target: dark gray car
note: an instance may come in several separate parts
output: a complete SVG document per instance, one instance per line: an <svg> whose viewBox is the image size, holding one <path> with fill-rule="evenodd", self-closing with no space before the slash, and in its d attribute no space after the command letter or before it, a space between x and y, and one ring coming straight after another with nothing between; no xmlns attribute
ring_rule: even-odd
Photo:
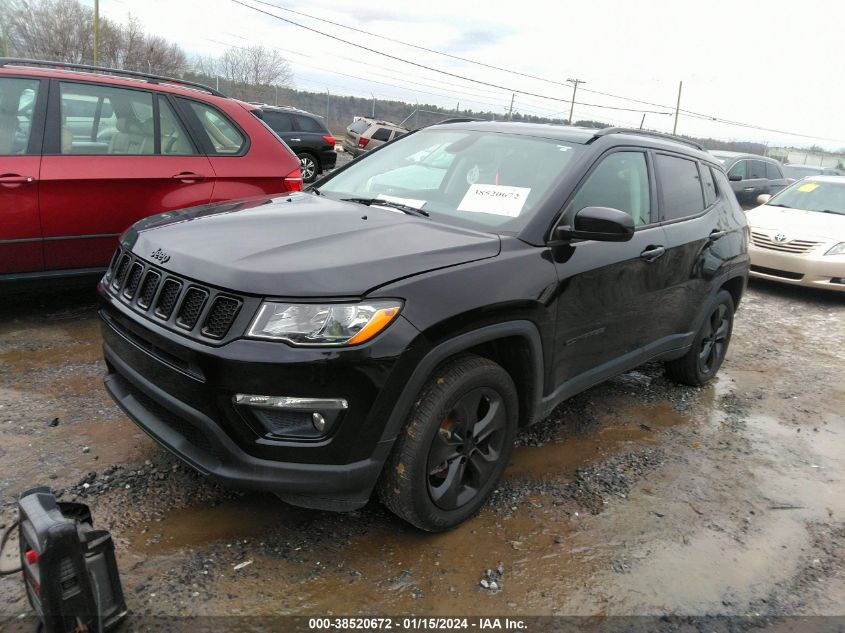
<svg viewBox="0 0 845 633"><path fill-rule="evenodd" d="M732 189L741 204L753 204L756 200L757 196L763 194L773 195L782 189L788 184L783 172L781 164L773 159L758 155L724 151L713 151L712 153L723 165L728 174Z"/></svg>

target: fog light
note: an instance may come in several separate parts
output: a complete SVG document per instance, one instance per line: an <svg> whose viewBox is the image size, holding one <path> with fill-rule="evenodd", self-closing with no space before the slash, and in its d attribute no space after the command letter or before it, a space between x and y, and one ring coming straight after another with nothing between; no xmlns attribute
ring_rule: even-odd
<svg viewBox="0 0 845 633"><path fill-rule="evenodd" d="M326 426L326 421L323 415L318 412L312 412L312 423L315 429L316 430L321 433L325 430Z"/></svg>

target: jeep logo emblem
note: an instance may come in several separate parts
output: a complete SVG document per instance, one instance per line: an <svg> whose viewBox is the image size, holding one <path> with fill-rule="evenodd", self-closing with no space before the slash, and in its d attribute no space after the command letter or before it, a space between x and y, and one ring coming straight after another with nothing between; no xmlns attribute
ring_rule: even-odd
<svg viewBox="0 0 845 633"><path fill-rule="evenodd" d="M785 234L781 233L777 233L774 237L774 241L780 243L786 242L787 241L787 237Z"/></svg>
<svg viewBox="0 0 845 633"><path fill-rule="evenodd" d="M156 260L163 264L170 260L170 256L166 253L160 248L151 253L152 259Z"/></svg>

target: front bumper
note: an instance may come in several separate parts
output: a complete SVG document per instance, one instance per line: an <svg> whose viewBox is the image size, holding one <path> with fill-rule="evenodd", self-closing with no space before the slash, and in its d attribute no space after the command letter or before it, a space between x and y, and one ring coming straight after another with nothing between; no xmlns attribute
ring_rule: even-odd
<svg viewBox="0 0 845 633"><path fill-rule="evenodd" d="M151 437L195 469L233 487L271 491L292 504L331 510L350 510L365 505L394 442L382 439L385 423L415 363L398 359L401 351L410 348L418 332L401 317L370 344L347 350L293 348L282 343L237 339L217 348L201 344L152 323L146 323L110 294L101 292L103 303L101 314L105 361L109 370L104 383L110 395L129 417ZM349 408L327 436L311 440L274 437L266 432L247 409L232 402L235 393L246 393L308 397L341 397L349 401Z"/></svg>
<svg viewBox="0 0 845 633"><path fill-rule="evenodd" d="M749 252L751 263L750 276L795 285L845 292L845 256L827 256L814 252L803 254L792 254L779 252L750 245Z"/></svg>

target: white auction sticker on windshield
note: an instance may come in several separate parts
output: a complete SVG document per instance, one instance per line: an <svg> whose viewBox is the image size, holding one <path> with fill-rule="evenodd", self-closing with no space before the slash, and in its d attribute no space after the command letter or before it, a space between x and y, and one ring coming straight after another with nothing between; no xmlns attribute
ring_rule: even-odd
<svg viewBox="0 0 845 633"><path fill-rule="evenodd" d="M375 197L377 199L404 205L418 209L422 209L427 200L411 199L380 194Z"/></svg>
<svg viewBox="0 0 845 633"><path fill-rule="evenodd" d="M531 190L530 188L485 184L473 184L469 188L458 207L459 211L479 212L512 217L518 217Z"/></svg>

